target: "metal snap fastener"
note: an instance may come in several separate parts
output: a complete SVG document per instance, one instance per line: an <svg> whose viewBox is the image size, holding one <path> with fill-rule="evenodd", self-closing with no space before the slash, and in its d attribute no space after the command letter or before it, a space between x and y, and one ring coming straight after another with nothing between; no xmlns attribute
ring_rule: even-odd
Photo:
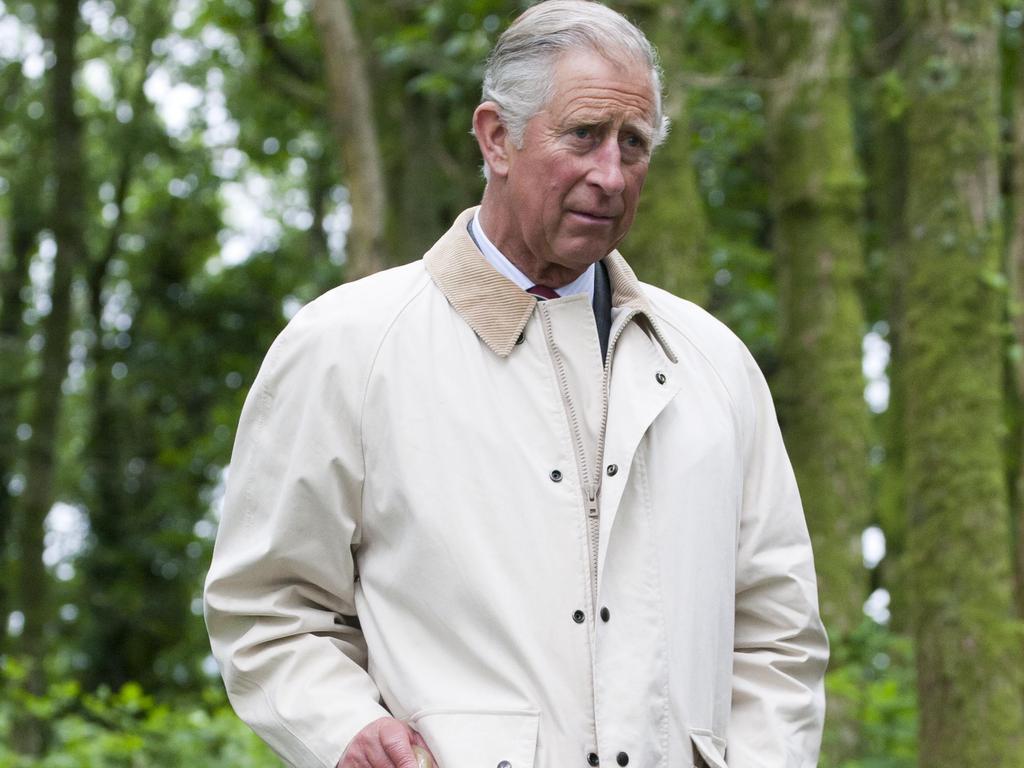
<svg viewBox="0 0 1024 768"><path fill-rule="evenodd" d="M550 472L550 479L554 482L560 482L562 479L562 474L559 470L555 469Z"/></svg>
<svg viewBox="0 0 1024 768"><path fill-rule="evenodd" d="M583 623L585 620L585 615L583 611L578 609L572 613L572 617L575 622L579 624Z"/></svg>
<svg viewBox="0 0 1024 768"><path fill-rule="evenodd" d="M667 379L664 373L658 371L655 377L657 383L664 385Z"/></svg>
<svg viewBox="0 0 1024 768"><path fill-rule="evenodd" d="M515 342L515 345L520 345L524 343L525 339L525 334L521 332L518 336Z"/></svg>
<svg viewBox="0 0 1024 768"><path fill-rule="evenodd" d="M629 760L628 754L624 752L620 752L617 756L617 762L619 766L625 766L628 764Z"/></svg>
<svg viewBox="0 0 1024 768"><path fill-rule="evenodd" d="M512 768L510 762L506 760L502 760L497 764L496 768Z"/></svg>
<svg viewBox="0 0 1024 768"><path fill-rule="evenodd" d="M602 607L600 610L600 617L604 622L608 622L610 619L610 610L606 607Z"/></svg>
<svg viewBox="0 0 1024 768"><path fill-rule="evenodd" d="M608 476L613 476L617 474L618 468L616 464L608 464L606 471Z"/></svg>
<svg viewBox="0 0 1024 768"><path fill-rule="evenodd" d="M596 753L590 752L587 757L587 761L590 766L599 766L599 759Z"/></svg>

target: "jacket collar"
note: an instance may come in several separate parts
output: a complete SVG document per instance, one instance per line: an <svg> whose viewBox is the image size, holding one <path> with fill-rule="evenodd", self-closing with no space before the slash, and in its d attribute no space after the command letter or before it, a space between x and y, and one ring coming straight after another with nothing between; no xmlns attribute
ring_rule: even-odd
<svg viewBox="0 0 1024 768"><path fill-rule="evenodd" d="M424 256L425 267L433 280L455 310L494 353L504 358L510 354L537 304L537 300L494 269L485 259L469 235L468 226L479 207L473 207L460 214L452 226ZM676 363L677 358L658 327L651 305L632 270L618 251L612 251L602 260L607 268L612 294L612 305L617 308L634 309L650 328L669 359Z"/></svg>

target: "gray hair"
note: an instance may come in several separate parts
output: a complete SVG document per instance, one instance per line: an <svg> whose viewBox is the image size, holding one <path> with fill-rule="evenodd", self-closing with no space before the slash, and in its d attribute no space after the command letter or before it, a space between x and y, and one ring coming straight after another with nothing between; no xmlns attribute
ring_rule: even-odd
<svg viewBox="0 0 1024 768"><path fill-rule="evenodd" d="M622 15L599 3L586 0L546 0L525 11L500 37L488 59L484 75L481 101L493 101L498 105L499 113L513 143L518 148L522 148L526 125L530 119L542 110L552 96L554 66L561 55L571 50L588 49L614 60L621 56L646 66L650 70L655 107L652 148L661 143L668 133L669 121L662 113L661 72L656 50L642 32Z"/></svg>

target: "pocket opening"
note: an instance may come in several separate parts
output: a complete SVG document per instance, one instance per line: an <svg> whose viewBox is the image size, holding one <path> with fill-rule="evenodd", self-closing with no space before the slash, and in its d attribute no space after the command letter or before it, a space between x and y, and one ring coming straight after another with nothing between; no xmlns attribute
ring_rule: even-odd
<svg viewBox="0 0 1024 768"><path fill-rule="evenodd" d="M716 735L712 731L704 729L690 729L690 737L693 751L694 763L694 768L728 768L725 758L726 752L726 740Z"/></svg>
<svg viewBox="0 0 1024 768"><path fill-rule="evenodd" d="M532 710L480 710L430 709L419 711L407 719L408 724L420 733L442 768L479 768L484 765L492 768L506 762L512 768L534 768L538 738L539 712Z"/></svg>

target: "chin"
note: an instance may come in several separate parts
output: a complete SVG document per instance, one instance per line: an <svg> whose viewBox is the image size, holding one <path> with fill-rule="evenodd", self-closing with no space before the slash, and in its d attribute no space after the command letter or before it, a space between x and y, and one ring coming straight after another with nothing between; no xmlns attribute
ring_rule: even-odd
<svg viewBox="0 0 1024 768"><path fill-rule="evenodd" d="M615 247L606 243L596 245L592 243L578 244L579 243L560 249L558 255L558 262L564 266L582 270L602 259Z"/></svg>

